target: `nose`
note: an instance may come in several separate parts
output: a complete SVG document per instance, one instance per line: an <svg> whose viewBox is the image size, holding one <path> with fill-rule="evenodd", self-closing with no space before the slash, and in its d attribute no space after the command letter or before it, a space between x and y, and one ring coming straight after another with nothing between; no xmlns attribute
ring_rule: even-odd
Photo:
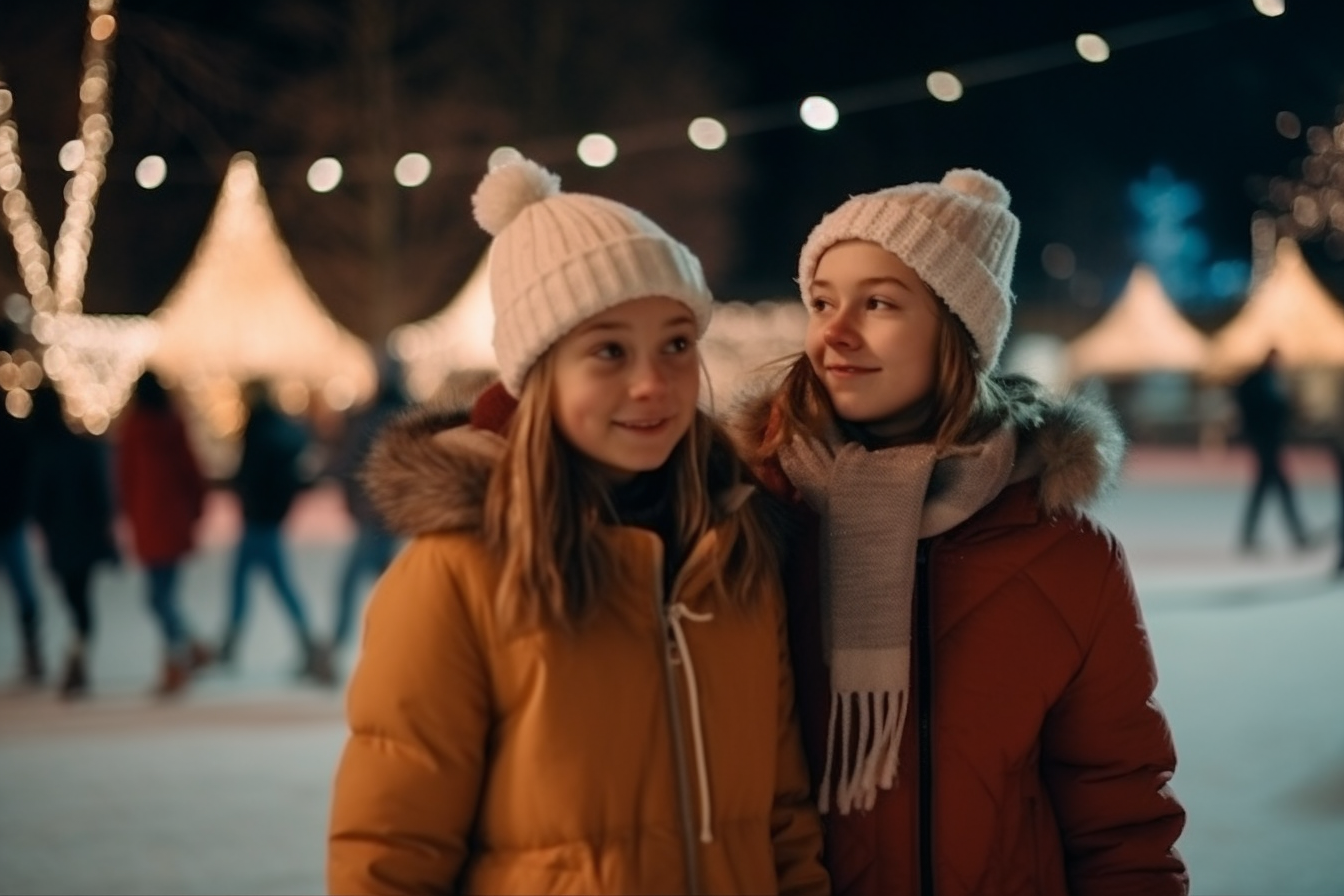
<svg viewBox="0 0 1344 896"><path fill-rule="evenodd" d="M840 308L824 326L822 336L824 343L829 347L840 349L850 349L858 347L861 341L859 333L852 316L852 308Z"/></svg>
<svg viewBox="0 0 1344 896"><path fill-rule="evenodd" d="M659 358L643 358L632 367L629 383L629 392L631 397L638 400L646 400L660 397L667 392L669 385L669 376Z"/></svg>

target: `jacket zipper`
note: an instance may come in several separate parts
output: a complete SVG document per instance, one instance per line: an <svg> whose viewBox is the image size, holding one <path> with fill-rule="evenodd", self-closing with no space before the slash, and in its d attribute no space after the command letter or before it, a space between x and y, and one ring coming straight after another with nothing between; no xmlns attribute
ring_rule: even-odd
<svg viewBox="0 0 1344 896"><path fill-rule="evenodd" d="M915 619L917 678L919 777L918 786L919 876L921 895L932 896L936 893L934 874L933 801L934 762L932 740L932 722L933 678L932 661L932 617L930 597L929 546L928 541L920 540L917 547L916 570Z"/></svg>
<svg viewBox="0 0 1344 896"><path fill-rule="evenodd" d="M666 600L662 562L654 563L654 615L659 621L660 651L668 700L668 709L676 766L679 807L682 827L683 852L688 894L695 896L700 892L696 846L691 804L689 775L685 753L683 725L679 709L679 699L672 662L672 653L676 643L671 639L665 609Z"/></svg>

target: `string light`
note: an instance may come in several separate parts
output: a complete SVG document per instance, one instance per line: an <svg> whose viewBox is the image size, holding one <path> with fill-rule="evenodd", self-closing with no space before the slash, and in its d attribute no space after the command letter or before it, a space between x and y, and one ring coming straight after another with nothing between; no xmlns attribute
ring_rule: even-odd
<svg viewBox="0 0 1344 896"><path fill-rule="evenodd" d="M1344 115L1333 128L1314 126L1307 129L1306 138L1310 154L1301 163L1302 176L1298 179L1276 178L1270 183L1269 201L1279 209L1278 224L1279 234L1301 241L1322 239L1327 251L1335 260L1344 260ZM1281 116L1277 123L1281 133L1285 130Z"/></svg>

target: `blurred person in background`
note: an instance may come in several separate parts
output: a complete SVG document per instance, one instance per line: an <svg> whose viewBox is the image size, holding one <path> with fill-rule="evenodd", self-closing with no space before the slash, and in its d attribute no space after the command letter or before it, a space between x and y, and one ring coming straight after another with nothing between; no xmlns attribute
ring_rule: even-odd
<svg viewBox="0 0 1344 896"><path fill-rule="evenodd" d="M378 390L371 403L350 416L330 470L340 483L347 508L356 526L356 533L346 555L337 595L337 611L331 643L334 652L348 645L354 630L363 593L359 589L362 579L379 577L390 563L397 549L397 539L370 500L361 481L360 474L373 440L391 420L412 404L405 390L400 365L388 357L380 363Z"/></svg>
<svg viewBox="0 0 1344 896"><path fill-rule="evenodd" d="M233 567L230 610L226 630L220 644L218 658L223 664L233 663L248 606L248 577L255 568L269 576L293 625L301 652L300 676L326 685L333 681L329 650L315 640L303 604L291 577L284 550L282 525L299 493L309 485L301 464L310 439L304 427L275 406L263 381L251 381L243 387L243 399L248 415L242 438L242 455L233 483L240 502L243 528Z"/></svg>
<svg viewBox="0 0 1344 896"><path fill-rule="evenodd" d="M1283 451L1292 419L1292 404L1279 364L1279 351L1271 347L1262 362L1235 386L1235 395L1240 414L1241 435L1255 455L1256 471L1242 525L1240 548L1244 553L1258 550L1257 531L1264 498L1272 490L1280 499L1293 541L1299 550L1309 547L1308 535L1298 510L1292 486L1283 465Z"/></svg>
<svg viewBox="0 0 1344 896"><path fill-rule="evenodd" d="M90 586L96 565L104 562L119 563L113 528L114 512L109 456L103 439L71 430L64 419L60 396L50 383L44 383L34 391L32 412L34 461L32 487L34 515L44 540L47 563L58 581L72 619L74 632L67 653L60 685L61 695L69 699L84 696L89 690L89 655L96 626Z"/></svg>
<svg viewBox="0 0 1344 896"><path fill-rule="evenodd" d="M137 380L131 402L122 418L116 467L119 501L130 525L135 555L145 568L148 582L148 603L163 636L164 660L156 692L164 697L178 693L187 685L191 672L209 662L210 650L193 638L178 603L178 583L183 559L195 548L194 529L203 512L207 486L195 453L188 442L185 425L165 387L154 373L146 370Z"/></svg>
<svg viewBox="0 0 1344 896"><path fill-rule="evenodd" d="M21 641L22 662L21 679L26 684L39 684L45 676L45 665L40 638L40 605L33 579L27 535L27 524L31 515L30 485L32 478L32 440L30 419L13 416L0 400L0 569L13 591ZM13 352L17 345L16 333L7 320L0 319L0 351Z"/></svg>

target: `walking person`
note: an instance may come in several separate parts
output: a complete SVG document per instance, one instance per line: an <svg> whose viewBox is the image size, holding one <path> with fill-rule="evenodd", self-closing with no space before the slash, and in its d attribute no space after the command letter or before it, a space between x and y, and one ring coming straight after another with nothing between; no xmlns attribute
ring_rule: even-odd
<svg viewBox="0 0 1344 896"><path fill-rule="evenodd" d="M225 633L220 643L218 660L226 665L234 661L249 602L249 575L256 570L268 575L295 632L301 656L299 675L325 685L333 682L329 651L315 640L302 600L293 582L285 553L282 525L299 493L308 484L300 465L309 440L303 426L285 416L271 399L265 383L256 381L246 384L242 394L249 414L243 431L241 460L233 482L240 503L243 527L233 566L230 609Z"/></svg>
<svg viewBox="0 0 1344 896"><path fill-rule="evenodd" d="M1012 320L1011 279L1019 228L1003 183L977 170L956 168L936 183L913 183L853 197L822 218L801 248L798 283L809 313L803 352L776 388L749 401L734 426L765 484L792 510L796 525L785 568L800 714L827 834L827 865L837 894L1048 896L1087 893L1185 894L1186 869L1175 848L1186 814L1168 786L1177 761L1169 727L1154 697L1157 673L1122 547L1084 508L1117 476L1124 442L1111 413L1075 398L1057 399L1032 380L993 373Z"/></svg>
<svg viewBox="0 0 1344 896"><path fill-rule="evenodd" d="M476 401L473 425L443 429L429 416L396 425L374 450L367 479L391 522L414 538L382 577L369 604L362 651L347 697L350 733L336 777L326 867L332 893L826 893L818 817L812 804L795 723L778 568L739 463L714 422L698 409L698 339L707 326L712 302L696 256L639 212L605 198L560 192L558 178L527 160L498 167L484 178L474 197L477 220L494 236L490 277L502 383Z"/></svg>
<svg viewBox="0 0 1344 896"><path fill-rule="evenodd" d="M71 615L73 635L68 646L59 688L62 697L73 699L85 696L90 689L89 658L95 633L95 614L92 598L92 579L98 564L120 562L113 529L115 516L109 455L103 439L71 430L64 419L60 395L50 383L43 383L32 394L32 420L34 431L33 503L35 520L43 537L47 563L59 583L62 597Z"/></svg>
<svg viewBox="0 0 1344 896"><path fill-rule="evenodd" d="M368 579L375 579L385 571L397 550L397 539L370 500L359 476L373 441L394 418L405 411L411 403L403 385L400 368L387 358L381 366L378 389L371 403L350 416L333 464L333 473L341 486L347 509L356 526L356 533L345 557L338 586L336 619L331 642L333 653L348 646L355 629L363 593L359 586Z"/></svg>
<svg viewBox="0 0 1344 896"><path fill-rule="evenodd" d="M43 681L46 669L40 630L40 605L33 577L28 540L28 524L31 518L31 492L33 465L31 420L13 415L0 401L0 571L9 583L15 600L15 610L21 642L21 663L20 680L27 685L37 685ZM9 353L17 347L16 333L7 320L0 318L0 352Z"/></svg>
<svg viewBox="0 0 1344 896"><path fill-rule="evenodd" d="M146 371L138 378L120 426L116 470L120 503L129 524L135 556L145 568L148 585L148 604L162 634L164 658L156 692L164 697L179 693L188 683L192 672L209 662L210 650L193 636L179 605L178 585L183 561L195 549L195 527L204 509L206 483L182 419L167 390L152 371Z"/></svg>
<svg viewBox="0 0 1344 896"><path fill-rule="evenodd" d="M1261 363L1236 385L1235 393L1240 415L1242 436L1254 453L1256 470L1243 521L1240 544L1244 553L1258 549L1257 532L1264 499L1270 491L1278 495L1294 543L1300 551L1309 547L1309 537L1298 510L1292 486L1283 466L1283 451L1292 419L1292 404L1279 364L1279 351L1271 347Z"/></svg>

